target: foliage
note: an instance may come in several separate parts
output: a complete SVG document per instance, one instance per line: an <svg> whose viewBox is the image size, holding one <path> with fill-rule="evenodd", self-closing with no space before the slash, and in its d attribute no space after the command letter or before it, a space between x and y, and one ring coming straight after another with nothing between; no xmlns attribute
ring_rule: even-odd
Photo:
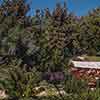
<svg viewBox="0 0 100 100"><path fill-rule="evenodd" d="M46 72L50 72L63 71L65 74L66 79L62 82L60 84L64 89L66 91L66 95L62 97L66 100L99 100L99 92L100 92L99 88L94 91L91 91L87 88L86 83L81 80L79 81L69 75L67 75L68 73L67 68L68 70L68 63L70 59L72 57L84 54L95 56L96 54L100 52L100 7L97 8L92 10L88 15L79 17L71 13L68 13L66 5L66 3L65 2L63 7L58 2L52 14L51 13L47 7L44 12L39 9L37 9L35 15L31 17L27 16L26 15L29 9L29 4L26 3L27 0L4 0L3 4L0 7L0 89L5 89L9 95L9 99L16 100L31 100L35 99L40 100L58 100L62 99L59 94L59 97L54 96L37 98L39 97L32 97L32 88L39 86L42 81L43 83L42 75ZM58 91L60 87L56 87L56 84L53 84ZM94 57L90 59L98 59ZM49 86L50 84L51 83L46 84Z"/></svg>

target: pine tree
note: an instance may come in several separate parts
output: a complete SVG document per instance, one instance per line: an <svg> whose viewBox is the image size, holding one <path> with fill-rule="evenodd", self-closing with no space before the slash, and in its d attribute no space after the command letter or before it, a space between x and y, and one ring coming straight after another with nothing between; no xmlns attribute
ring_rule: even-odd
<svg viewBox="0 0 100 100"><path fill-rule="evenodd" d="M28 10L29 10L28 5L27 6L23 0L16 1L12 0L12 1L7 0L9 1L5 1L0 8L1 10L1 14L2 12L0 19L1 17L0 25L1 29L0 32L1 40L0 38L1 42L1 53L5 54L3 53L6 53L7 54L9 50L10 47L9 46L10 43L8 43L14 40L12 36L13 35L17 33L12 34L12 30L13 32L16 25L18 25L18 26L17 30L20 26L17 24L20 22L22 28L22 25L25 26L24 21L26 19L25 16ZM24 16L24 20L23 18Z"/></svg>
<svg viewBox="0 0 100 100"><path fill-rule="evenodd" d="M100 34L99 24L100 16L99 18L98 13L96 15L96 10L93 10L95 11L87 16L85 16L81 22L81 27L83 31L82 32L80 35L83 40L82 39L80 43L82 43L81 46L83 45L85 49L85 51L86 51L92 55L96 55L97 52L99 52L99 42L100 44L99 37L100 37L99 32ZM97 10L98 11L99 13L99 10Z"/></svg>

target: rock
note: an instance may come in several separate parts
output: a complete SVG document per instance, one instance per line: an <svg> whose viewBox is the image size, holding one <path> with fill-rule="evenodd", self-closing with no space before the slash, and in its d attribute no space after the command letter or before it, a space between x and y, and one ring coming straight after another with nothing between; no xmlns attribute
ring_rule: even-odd
<svg viewBox="0 0 100 100"><path fill-rule="evenodd" d="M8 97L8 96L5 92L5 90L0 90L0 99L4 99Z"/></svg>

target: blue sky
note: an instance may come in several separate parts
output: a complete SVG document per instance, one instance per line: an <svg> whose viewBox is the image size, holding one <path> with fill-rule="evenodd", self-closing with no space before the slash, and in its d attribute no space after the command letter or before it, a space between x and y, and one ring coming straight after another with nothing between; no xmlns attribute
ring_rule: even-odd
<svg viewBox="0 0 100 100"><path fill-rule="evenodd" d="M98 7L99 6L100 8L100 0L32 0L31 8L31 12L30 10L29 14L33 15L34 9L38 8L43 9L47 7L49 7L51 11L52 10L53 10L57 2L58 1L62 3L62 5L64 1L67 1L67 7L69 11L74 13L78 16L85 15L89 12L88 11L93 9L94 8Z"/></svg>
<svg viewBox="0 0 100 100"><path fill-rule="evenodd" d="M29 13L27 14L30 15L34 15L35 9L40 8L41 9L48 8L46 7L50 8L51 12L53 10L57 2L59 2L63 4L64 1L67 1L67 7L69 11L74 13L78 16L86 15L88 12L88 11L93 9L94 8L98 7L99 6L100 8L100 0L29 0L27 1L31 1L31 9ZM2 0L0 0L0 1L4 1Z"/></svg>

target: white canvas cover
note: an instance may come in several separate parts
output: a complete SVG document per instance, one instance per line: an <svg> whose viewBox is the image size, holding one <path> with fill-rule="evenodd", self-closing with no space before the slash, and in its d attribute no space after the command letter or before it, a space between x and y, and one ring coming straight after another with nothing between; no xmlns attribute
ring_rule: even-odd
<svg viewBox="0 0 100 100"><path fill-rule="evenodd" d="M82 61L72 61L72 62L74 65L74 67L81 68L87 68L100 69L100 62L94 62Z"/></svg>

